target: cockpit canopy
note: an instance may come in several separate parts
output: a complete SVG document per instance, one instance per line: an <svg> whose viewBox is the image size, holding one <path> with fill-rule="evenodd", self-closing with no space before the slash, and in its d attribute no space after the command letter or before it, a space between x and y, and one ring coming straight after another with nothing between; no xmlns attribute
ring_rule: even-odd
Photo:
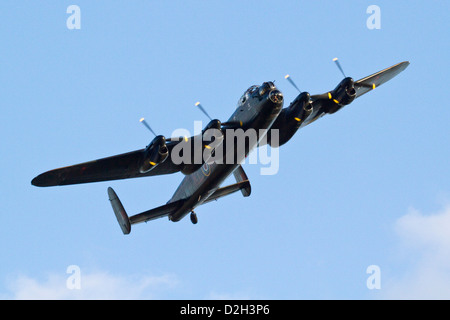
<svg viewBox="0 0 450 320"><path fill-rule="evenodd" d="M253 85L247 89L238 101L237 107L239 107L245 103L255 92L259 92L258 91L259 86L255 85Z"/></svg>
<svg viewBox="0 0 450 320"><path fill-rule="evenodd" d="M250 97L258 95L262 97L265 94L276 88L273 82L264 82L261 86L253 85L246 90L239 100L238 103L237 107L239 107L243 105Z"/></svg>

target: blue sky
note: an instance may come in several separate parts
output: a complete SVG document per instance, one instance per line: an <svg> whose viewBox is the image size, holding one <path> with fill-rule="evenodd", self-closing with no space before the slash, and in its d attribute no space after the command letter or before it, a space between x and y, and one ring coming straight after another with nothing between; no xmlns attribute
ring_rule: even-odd
<svg viewBox="0 0 450 320"><path fill-rule="evenodd" d="M0 297L7 299L36 298L74 299L79 298L194 299L341 299L450 298L450 242L449 127L450 109L447 102L449 62L449 2L439 1L344 1L245 1L98 1L52 2L4 1L0 4L1 122L0 194L3 226L1 236ZM291 141L280 149L280 171L274 176L260 176L260 165L243 165L252 185L252 195L245 199L238 193L196 209L200 223L194 226L187 218L176 224L163 219L135 226L130 236L122 236L107 197L107 186L114 187L130 215L164 204L171 197L183 176L176 175L52 188L34 188L29 181L39 173L55 168L143 148L153 137L138 121L144 116L156 132L168 136L178 127L193 131L194 120L208 121L193 105L199 100L213 118L228 119L242 93L251 85L274 79L284 94L287 105L298 94L283 77L289 73L301 89L316 94L333 89L342 77L332 58L339 57L346 74L358 79L407 59L412 64L402 74L333 115L327 116L298 132ZM81 30L68 30L66 8L73 3L81 8ZM381 30L371 30L366 27L367 7L374 4L381 9ZM68 266L77 265L81 273L81 290L67 289ZM373 264L380 268L381 289L368 289L366 269Z"/></svg>

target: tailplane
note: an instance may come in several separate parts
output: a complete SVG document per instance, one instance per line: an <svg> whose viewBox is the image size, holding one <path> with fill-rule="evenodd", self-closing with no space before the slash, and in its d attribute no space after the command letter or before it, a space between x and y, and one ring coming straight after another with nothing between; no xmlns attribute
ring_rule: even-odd
<svg viewBox="0 0 450 320"><path fill-rule="evenodd" d="M111 187L108 188L108 194L110 202L118 222L125 236L131 232L131 225L152 220L163 217L169 216L182 206L184 200L179 200L174 202L170 202L166 204L161 206L129 217L117 195Z"/></svg>

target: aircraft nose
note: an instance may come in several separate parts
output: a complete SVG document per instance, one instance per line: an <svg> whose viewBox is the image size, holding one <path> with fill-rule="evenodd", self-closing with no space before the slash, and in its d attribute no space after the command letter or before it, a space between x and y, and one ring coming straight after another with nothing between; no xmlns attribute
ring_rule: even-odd
<svg viewBox="0 0 450 320"><path fill-rule="evenodd" d="M269 98L272 102L277 103L282 103L283 101L283 94L278 90L272 90L269 94Z"/></svg>

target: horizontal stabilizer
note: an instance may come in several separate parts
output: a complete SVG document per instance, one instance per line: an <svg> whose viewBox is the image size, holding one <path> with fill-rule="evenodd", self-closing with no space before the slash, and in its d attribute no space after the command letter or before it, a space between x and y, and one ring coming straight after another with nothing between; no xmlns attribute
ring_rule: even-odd
<svg viewBox="0 0 450 320"><path fill-rule="evenodd" d="M250 181L246 180L221 188L217 189L204 203L207 203L216 200L220 198L241 190L250 190Z"/></svg>
<svg viewBox="0 0 450 320"><path fill-rule="evenodd" d="M118 222L124 234L129 234L131 230L131 224L127 214L122 204L114 190L110 187L108 189L108 195L114 212L116 216Z"/></svg>
<svg viewBox="0 0 450 320"><path fill-rule="evenodd" d="M153 209L146 211L130 217L130 223L133 224L144 222L145 222L166 216L167 216L173 213L179 208L180 208L184 201L185 200L181 200L173 202L172 202Z"/></svg>

